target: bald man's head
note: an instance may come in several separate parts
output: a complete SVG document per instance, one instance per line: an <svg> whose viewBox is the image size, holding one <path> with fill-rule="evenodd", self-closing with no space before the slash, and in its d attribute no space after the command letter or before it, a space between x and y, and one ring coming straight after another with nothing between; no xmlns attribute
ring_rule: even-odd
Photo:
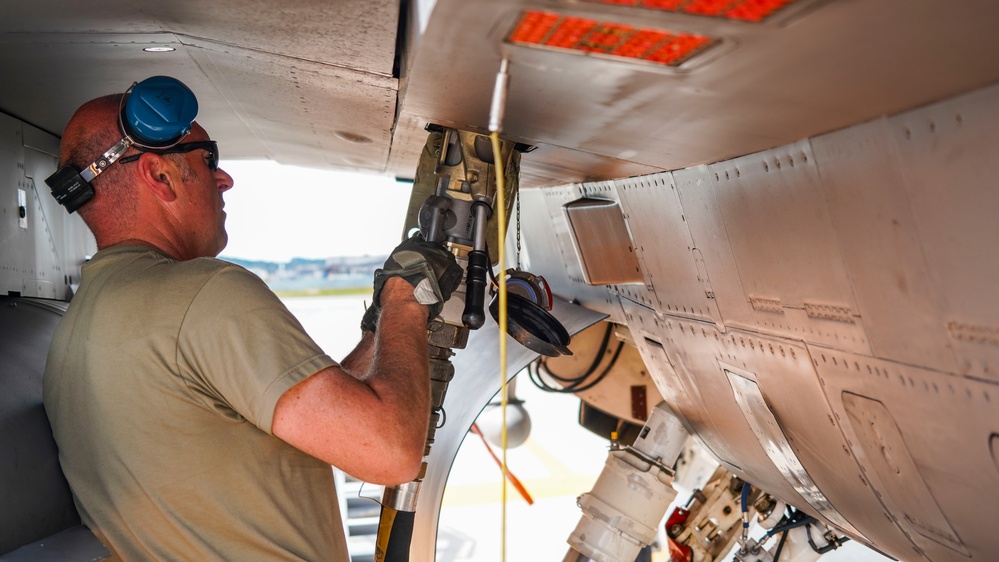
<svg viewBox="0 0 999 562"><path fill-rule="evenodd" d="M78 170L86 169L123 137L119 127L119 111L123 94L115 94L94 99L81 106L72 116L63 133L60 155L60 166L69 165ZM135 219L137 195L131 185L129 170L116 163L110 166L102 173L91 181L95 191L94 198L80 209L79 213L100 242L103 236L112 235L130 227Z"/></svg>
<svg viewBox="0 0 999 562"><path fill-rule="evenodd" d="M139 243L154 247L177 259L216 256L226 244L224 202L221 194L233 186L232 177L217 166L217 147L199 123L191 121L191 131L180 140L188 140L169 149L154 150L134 144L91 181L94 192L93 198L78 209L79 214L94 234L99 250L121 243ZM80 107L67 124L62 141L60 165L83 171L123 139L119 117L123 94L117 94L91 100Z"/></svg>

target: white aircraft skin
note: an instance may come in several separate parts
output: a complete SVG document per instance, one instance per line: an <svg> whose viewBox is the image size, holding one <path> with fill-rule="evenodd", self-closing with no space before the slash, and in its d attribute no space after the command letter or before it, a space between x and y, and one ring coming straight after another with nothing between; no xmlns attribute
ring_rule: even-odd
<svg viewBox="0 0 999 562"><path fill-rule="evenodd" d="M758 488L824 521L846 536L902 561L994 560L999 547L999 363L999 226L992 156L999 151L998 4L989 0L796 0L758 23L672 11L588 1L469 0L270 3L260 0L145 2L41 0L0 6L0 192L7 225L0 232L3 292L68 301L84 257L95 250L80 222L53 203L42 180L55 169L59 133L78 104L152 75L173 75L191 87L201 102L199 121L218 140L225 158L266 158L285 163L413 178L429 124L486 134L496 74L503 58L509 62L509 86L501 137L536 148L521 155L519 228L524 269L545 277L559 301L555 313L575 332L602 317L627 335L622 361L597 388L580 396L592 406L639 426L660 397L720 464ZM676 66L519 44L507 40L527 10L600 22L709 37L712 44ZM439 503L451 459L472 420L498 389L488 373L466 375L462 363L490 362L493 355L474 342L455 360L458 371L445 403L449 422L438 434L417 516L413 560L432 560ZM599 338L581 336L570 346L577 358L593 357ZM525 365L534 356L516 349L512 364ZM647 393L644 408L632 398L635 385Z"/></svg>

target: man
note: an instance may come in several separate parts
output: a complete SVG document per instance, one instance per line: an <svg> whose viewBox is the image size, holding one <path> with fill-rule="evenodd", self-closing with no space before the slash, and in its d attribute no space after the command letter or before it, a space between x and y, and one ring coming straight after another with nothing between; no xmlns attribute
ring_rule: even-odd
<svg viewBox="0 0 999 562"><path fill-rule="evenodd" d="M166 150L131 149L92 181L96 195L78 211L95 236L99 251L84 267L80 288L54 335L44 378L45 405L59 449L60 460L84 522L120 557L129 560L348 560L330 464L368 482L393 485L413 480L420 468L430 409L426 325L460 280L461 271L448 251L415 238L403 244L375 278L377 314L366 316L369 325L377 320L377 333L365 331L357 348L339 365L322 352L288 311L258 278L238 266L214 259L227 243L223 194L234 180L217 166L217 149L197 122L182 143ZM82 169L123 137L118 124L121 94L90 101L75 112L63 134L60 164Z"/></svg>

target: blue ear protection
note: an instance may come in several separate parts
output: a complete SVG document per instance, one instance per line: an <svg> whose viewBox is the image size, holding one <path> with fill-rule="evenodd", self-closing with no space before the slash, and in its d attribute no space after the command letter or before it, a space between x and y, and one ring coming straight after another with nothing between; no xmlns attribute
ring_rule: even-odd
<svg viewBox="0 0 999 562"><path fill-rule="evenodd" d="M118 159L132 145L149 149L165 149L180 143L190 131L198 110L197 98L188 87L174 77L154 76L133 85L123 98L119 119L119 125L123 138L110 148L99 158L84 170L79 171L71 166L64 166L45 180L51 190L53 197L71 214L93 198L94 189L90 182Z"/></svg>
<svg viewBox="0 0 999 562"><path fill-rule="evenodd" d="M121 113L121 127L124 135L133 139L134 144L148 148L167 148L179 143L190 131L194 120L198 112L198 103L196 97L187 86L174 78L163 76L154 76L134 85L131 89Z"/></svg>

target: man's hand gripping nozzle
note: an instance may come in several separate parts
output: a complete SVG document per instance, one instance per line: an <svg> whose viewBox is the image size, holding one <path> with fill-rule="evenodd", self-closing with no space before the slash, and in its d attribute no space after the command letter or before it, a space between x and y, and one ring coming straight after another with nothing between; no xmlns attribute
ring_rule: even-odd
<svg viewBox="0 0 999 562"><path fill-rule="evenodd" d="M422 234L417 233L395 248L382 267L375 271L373 301L362 319L362 328L372 332L376 331L381 306L380 293L387 279L394 276L399 276L414 286L414 296L419 303L429 306L428 323L433 321L440 313L444 305L461 282L463 271L452 253L447 250L443 244L424 240Z"/></svg>

